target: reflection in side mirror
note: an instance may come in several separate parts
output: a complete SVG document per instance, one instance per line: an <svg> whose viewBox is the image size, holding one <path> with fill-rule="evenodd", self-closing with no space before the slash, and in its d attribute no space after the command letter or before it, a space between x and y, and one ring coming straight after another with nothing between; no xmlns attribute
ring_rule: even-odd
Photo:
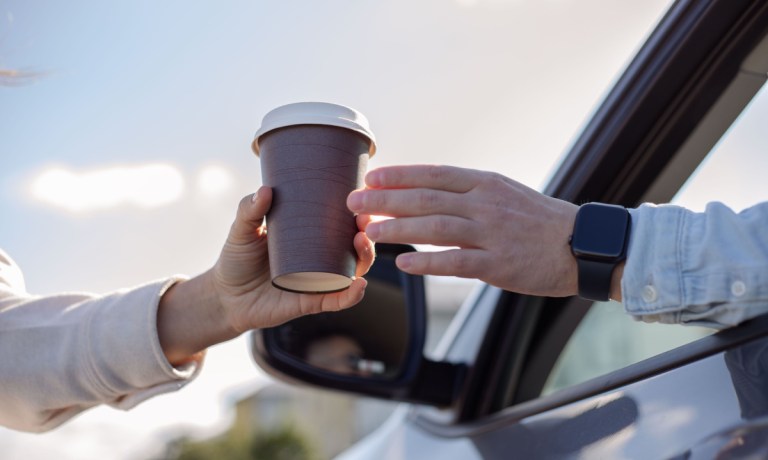
<svg viewBox="0 0 768 460"><path fill-rule="evenodd" d="M394 263L394 257L380 256L366 278L369 282L364 300L354 307L343 311L318 314L295 319L276 328L276 345L292 358L319 369L344 374L392 379L399 375L406 355L408 343L408 319L401 281Z"/></svg>
<svg viewBox="0 0 768 460"><path fill-rule="evenodd" d="M259 366L274 376L290 381L299 381L327 388L358 393L383 398L445 406L454 401L465 372L465 365L430 361L423 356L426 331L426 310L423 277L407 274L396 268L395 259L397 255L415 250L407 245L377 244L377 259L366 277L368 285L364 299L357 306L341 311L305 316L272 328L254 331L251 337L252 354Z"/></svg>

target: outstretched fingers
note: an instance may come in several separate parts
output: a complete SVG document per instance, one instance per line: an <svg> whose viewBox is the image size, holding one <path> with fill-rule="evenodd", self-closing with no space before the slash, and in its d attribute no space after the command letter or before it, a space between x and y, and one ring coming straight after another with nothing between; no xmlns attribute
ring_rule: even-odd
<svg viewBox="0 0 768 460"><path fill-rule="evenodd" d="M399 255L396 260L397 265L401 270L412 274L454 276L465 278L483 279L488 269L488 262L483 250L469 249L453 249L439 252L412 252Z"/></svg>
<svg viewBox="0 0 768 460"><path fill-rule="evenodd" d="M367 189L351 192L346 203L351 211L357 213L400 217L438 214L462 216L467 212L466 194L488 179L487 174L479 171L448 166L426 165L407 165L386 167L373 170L366 176Z"/></svg>
<svg viewBox="0 0 768 460"><path fill-rule="evenodd" d="M418 216L433 214L462 215L467 207L463 205L463 195L453 192L423 188L414 188L412 189L370 189L358 190L350 194L347 200L347 206L351 211L356 213L395 217Z"/></svg>
<svg viewBox="0 0 768 460"><path fill-rule="evenodd" d="M481 243L480 227L473 221L463 217L440 215L431 215L420 217L407 217L371 222L365 230L369 238L376 242L422 244L429 244L443 246L476 247Z"/></svg>
<svg viewBox="0 0 768 460"><path fill-rule="evenodd" d="M378 168L371 171L367 174L365 179L366 185L370 188L425 188L458 193L464 193L475 187L483 178L483 172L475 170L443 165L403 165Z"/></svg>

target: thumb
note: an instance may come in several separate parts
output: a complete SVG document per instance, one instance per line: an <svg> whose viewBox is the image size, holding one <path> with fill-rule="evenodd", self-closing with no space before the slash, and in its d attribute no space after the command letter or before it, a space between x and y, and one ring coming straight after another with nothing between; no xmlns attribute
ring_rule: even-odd
<svg viewBox="0 0 768 460"><path fill-rule="evenodd" d="M247 196L242 199L239 204L235 220L230 230L229 237L230 242L236 244L248 244L255 241L263 237L265 230L263 226L264 222L264 218L271 206L272 196L272 189L266 186L261 186L256 193Z"/></svg>

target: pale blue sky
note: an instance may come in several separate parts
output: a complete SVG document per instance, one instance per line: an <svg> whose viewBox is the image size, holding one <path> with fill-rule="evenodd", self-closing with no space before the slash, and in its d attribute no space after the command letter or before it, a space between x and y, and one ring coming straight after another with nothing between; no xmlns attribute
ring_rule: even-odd
<svg viewBox="0 0 768 460"><path fill-rule="evenodd" d="M350 105L367 114L381 146L370 166L398 163L446 163L482 169L493 169L539 187L585 118L668 2L551 1L537 2L492 0L468 2L430 1L220 2L184 1L103 3L82 0L63 3L52 1L6 1L0 4L0 65L46 72L32 85L0 89L2 138L0 142L0 211L15 218L0 231L3 245L27 270L29 286L40 292L73 289L107 290L177 271L188 273L204 269L216 253L238 197L260 185L259 161L249 152L249 142L263 114L279 104L303 100L324 100ZM124 207L76 216L36 203L28 195L28 183L52 164L77 172L120 165L135 166L149 162L171 163L188 179L183 201L141 213ZM210 163L227 167L234 181L229 193L202 207L190 186L195 175ZM68 267L76 257L82 264L99 263L101 276ZM88 232L87 245L71 245ZM112 271L118 259L122 268Z"/></svg>

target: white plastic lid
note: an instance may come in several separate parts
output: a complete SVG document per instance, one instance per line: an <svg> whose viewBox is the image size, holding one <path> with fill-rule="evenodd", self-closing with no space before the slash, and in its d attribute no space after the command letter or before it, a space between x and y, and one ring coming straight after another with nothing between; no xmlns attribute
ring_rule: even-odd
<svg viewBox="0 0 768 460"><path fill-rule="evenodd" d="M251 147L258 156L259 150L258 138L270 131L283 127L302 124L328 125L346 128L358 132L370 139L370 146L369 155L373 156L376 150L375 138L370 128L367 118L361 113L351 108L335 104L322 102L299 102L277 107L266 114L262 120L262 124L256 133Z"/></svg>

